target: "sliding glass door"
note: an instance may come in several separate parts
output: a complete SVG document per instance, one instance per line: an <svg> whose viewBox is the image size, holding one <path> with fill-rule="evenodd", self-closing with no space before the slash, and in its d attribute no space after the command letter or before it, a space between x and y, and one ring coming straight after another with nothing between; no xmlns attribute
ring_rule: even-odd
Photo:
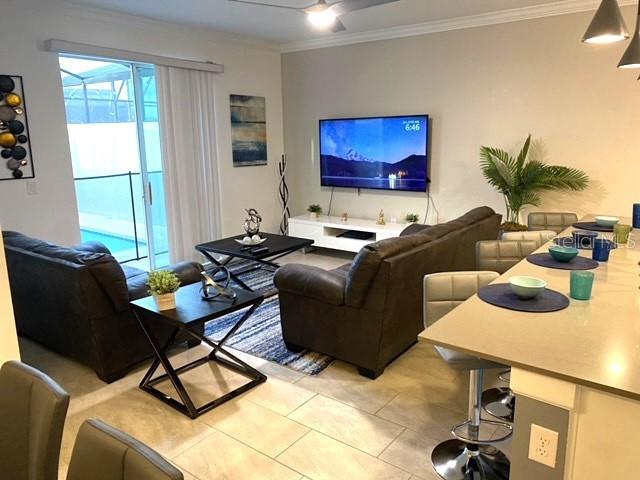
<svg viewBox="0 0 640 480"><path fill-rule="evenodd" d="M106 244L119 261L132 263L145 268L157 268L168 264L168 247L155 76L154 66L150 65L103 61L95 59L61 56L60 63L81 231L83 241L98 240Z"/></svg>

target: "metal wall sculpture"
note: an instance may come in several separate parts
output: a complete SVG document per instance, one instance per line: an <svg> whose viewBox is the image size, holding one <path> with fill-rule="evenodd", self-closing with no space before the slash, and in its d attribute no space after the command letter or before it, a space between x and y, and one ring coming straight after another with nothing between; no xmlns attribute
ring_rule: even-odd
<svg viewBox="0 0 640 480"><path fill-rule="evenodd" d="M5 166L0 168L0 180L12 180L26 178L34 178L35 175L32 158L22 77L13 75L0 75L0 155Z"/></svg>
<svg viewBox="0 0 640 480"><path fill-rule="evenodd" d="M283 154L278 166L280 178L279 187L279 194L283 209L282 218L279 229L282 235L288 235L290 212L288 205L289 197L289 190L285 180L286 168L286 155Z"/></svg>

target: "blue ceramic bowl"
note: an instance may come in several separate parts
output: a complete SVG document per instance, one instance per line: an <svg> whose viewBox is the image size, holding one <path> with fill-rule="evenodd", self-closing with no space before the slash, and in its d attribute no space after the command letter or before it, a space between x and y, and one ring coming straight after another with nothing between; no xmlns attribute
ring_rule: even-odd
<svg viewBox="0 0 640 480"><path fill-rule="evenodd" d="M549 247L549 253L552 258L557 261L562 262L569 262L575 258L579 252L578 248L560 246L558 245L554 245Z"/></svg>
<svg viewBox="0 0 640 480"><path fill-rule="evenodd" d="M544 280L533 277L525 276L515 276L510 278L509 279L509 284L512 291L521 299L530 299L535 297L542 293L546 289L547 284Z"/></svg>

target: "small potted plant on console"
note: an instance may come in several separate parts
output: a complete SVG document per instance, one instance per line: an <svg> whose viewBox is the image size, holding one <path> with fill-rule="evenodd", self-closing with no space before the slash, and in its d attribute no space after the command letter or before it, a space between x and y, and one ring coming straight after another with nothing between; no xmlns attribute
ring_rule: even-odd
<svg viewBox="0 0 640 480"><path fill-rule="evenodd" d="M312 204L308 206L307 211L309 212L311 220L312 219L318 219L319 216L322 212L322 207L318 204Z"/></svg>
<svg viewBox="0 0 640 480"><path fill-rule="evenodd" d="M415 213L407 213L405 217L405 222L409 224L417 223L419 220L419 215Z"/></svg>
<svg viewBox="0 0 640 480"><path fill-rule="evenodd" d="M180 282L175 273L167 270L155 270L148 273L148 284L150 293L152 294L159 310L168 310L176 308L175 293L179 288Z"/></svg>

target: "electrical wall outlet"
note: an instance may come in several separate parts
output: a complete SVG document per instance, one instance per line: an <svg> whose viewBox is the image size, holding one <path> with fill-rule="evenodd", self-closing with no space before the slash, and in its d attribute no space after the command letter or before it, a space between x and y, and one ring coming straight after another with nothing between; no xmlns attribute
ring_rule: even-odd
<svg viewBox="0 0 640 480"><path fill-rule="evenodd" d="M556 463L557 452L558 446L558 432L545 428L535 424L531 424L528 458L536 462L543 464L555 469Z"/></svg>

